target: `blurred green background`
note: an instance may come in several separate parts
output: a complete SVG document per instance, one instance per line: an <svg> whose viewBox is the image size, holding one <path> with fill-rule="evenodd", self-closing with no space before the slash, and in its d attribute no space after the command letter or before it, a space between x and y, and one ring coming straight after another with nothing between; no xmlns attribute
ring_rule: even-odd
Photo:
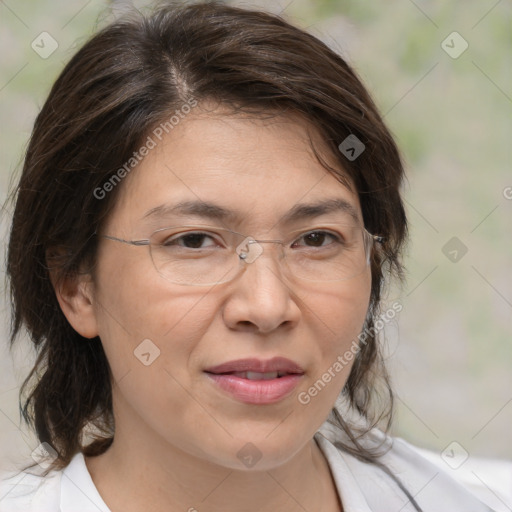
<svg viewBox="0 0 512 512"><path fill-rule="evenodd" d="M440 452L455 439L470 455L512 458L510 427L512 423L512 53L512 2L487 0L462 2L434 0L397 0L390 2L323 0L227 2L244 7L263 7L310 31L343 55L355 68L369 88L403 152L409 177L404 190L412 234L406 261L408 270L406 286L389 290L382 310L397 300L404 306L399 318L386 330L386 349L397 396L396 422L392 432L414 443ZM130 2L39 0L1 0L0 5L0 42L3 49L0 65L0 154L0 190L2 202L18 172L33 122L57 74L75 51L98 28L118 15ZM30 452L37 444L32 436L20 430L17 402L18 385L29 371L33 356L24 344L18 344L12 360L7 349L9 309L4 298L0 372L0 460ZM43 59L30 45L40 43L45 31L59 44L55 52ZM3 255L9 221L9 210L2 215L2 241ZM45 39L44 51L51 49L51 39ZM134 2L140 9L148 2Z"/></svg>

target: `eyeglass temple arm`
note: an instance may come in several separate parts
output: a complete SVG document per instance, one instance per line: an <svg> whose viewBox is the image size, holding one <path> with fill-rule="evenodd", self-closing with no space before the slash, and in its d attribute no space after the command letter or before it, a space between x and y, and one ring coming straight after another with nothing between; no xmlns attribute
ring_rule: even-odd
<svg viewBox="0 0 512 512"><path fill-rule="evenodd" d="M142 246L149 245L150 241L146 239L147 240L134 240L132 241L119 238L107 235L99 235L102 237L107 239L124 243L137 246Z"/></svg>

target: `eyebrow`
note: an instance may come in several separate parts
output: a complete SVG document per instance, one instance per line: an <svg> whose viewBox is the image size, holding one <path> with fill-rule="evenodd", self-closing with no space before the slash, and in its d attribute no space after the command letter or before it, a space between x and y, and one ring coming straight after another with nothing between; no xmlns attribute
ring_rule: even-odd
<svg viewBox="0 0 512 512"><path fill-rule="evenodd" d="M213 203L209 203L198 200L196 201L186 201L177 203L173 205L160 205L151 209L144 214L143 219L157 217L163 217L173 215L179 215L184 216L189 215L211 219L222 220L229 220L241 216L241 212L234 210L229 210Z"/></svg>
<svg viewBox="0 0 512 512"><path fill-rule="evenodd" d="M281 222L288 223L298 220L313 218L330 213L342 212L348 214L357 222L359 222L359 218L356 210L354 206L345 200L340 198L335 198L333 199L321 200L316 202L296 205L282 217Z"/></svg>
<svg viewBox="0 0 512 512"><path fill-rule="evenodd" d="M144 219L158 217L163 217L174 215L186 216L188 215L221 221L231 221L243 218L244 215L238 210L227 209L219 205L213 203L197 200L180 202L173 205L160 205L147 211L142 218ZM360 219L354 206L345 200L340 198L332 198L309 203L298 204L291 208L280 220L281 223L286 224L301 220L310 219L326 214L336 212L342 212L347 214L353 218L358 223Z"/></svg>

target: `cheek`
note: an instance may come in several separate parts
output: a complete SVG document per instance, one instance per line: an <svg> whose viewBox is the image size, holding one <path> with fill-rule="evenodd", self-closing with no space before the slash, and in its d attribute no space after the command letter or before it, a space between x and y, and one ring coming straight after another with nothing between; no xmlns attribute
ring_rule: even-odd
<svg viewBox="0 0 512 512"><path fill-rule="evenodd" d="M368 276L364 275L359 278L342 283L333 288L330 294L328 289L318 296L317 300L305 300L312 327L312 339L315 344L317 356L313 369L297 397L300 404L306 406L307 414L313 417L322 417L327 414L344 386L354 363L359 343L358 337L363 327L369 305L371 282Z"/></svg>
<svg viewBox="0 0 512 512"><path fill-rule="evenodd" d="M213 319L215 312L208 300L204 300L207 291L199 295L196 291L167 284L153 267L148 254L147 260L126 257L121 260L105 261L97 276L98 286L95 296L99 333L115 379L121 378L129 372L133 372L134 376L148 366L172 366L185 375L191 354ZM154 372L146 372L146 380L158 380ZM134 252L144 248L135 248Z"/></svg>
<svg viewBox="0 0 512 512"><path fill-rule="evenodd" d="M371 286L371 280L369 272L350 280L338 283L323 288L319 294L305 296L304 302L307 306L306 310L313 323L315 318L317 327L322 335L315 338L320 345L323 353L330 354L337 353L341 350L358 336L364 323L369 305Z"/></svg>
<svg viewBox="0 0 512 512"><path fill-rule="evenodd" d="M98 288L97 302L100 336L110 366L117 391L114 396L119 422L132 422L134 417L143 418L156 430L167 436L181 438L183 424L192 425L207 422L209 417L205 412L191 397L195 388L194 367L197 363L195 356L200 342L215 316L214 301L207 294L168 285L152 268L139 268L127 261L122 265L104 267L102 286ZM179 409L182 419L177 422L169 422L169 415ZM135 416L128 411L136 411Z"/></svg>

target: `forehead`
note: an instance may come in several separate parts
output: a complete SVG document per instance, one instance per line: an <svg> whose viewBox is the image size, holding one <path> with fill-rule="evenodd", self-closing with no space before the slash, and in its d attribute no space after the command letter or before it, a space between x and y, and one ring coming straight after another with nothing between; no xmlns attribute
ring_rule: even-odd
<svg viewBox="0 0 512 512"><path fill-rule="evenodd" d="M154 146L124 181L112 215L112 222L134 226L151 224L159 217L171 216L177 212L176 205L187 205L190 214L201 209L200 204L204 202L203 213L210 211L213 217L223 212L235 223L266 223L273 226L280 219L292 221L294 213L304 210L329 199L331 208L336 203L345 214L361 218L360 206L355 189L338 162L329 152L320 134L313 126L297 115L270 116L265 118L217 111L209 112L198 108L161 136L161 140L153 134ZM342 183L324 168L315 155L311 144L324 160L342 174L347 184Z"/></svg>

